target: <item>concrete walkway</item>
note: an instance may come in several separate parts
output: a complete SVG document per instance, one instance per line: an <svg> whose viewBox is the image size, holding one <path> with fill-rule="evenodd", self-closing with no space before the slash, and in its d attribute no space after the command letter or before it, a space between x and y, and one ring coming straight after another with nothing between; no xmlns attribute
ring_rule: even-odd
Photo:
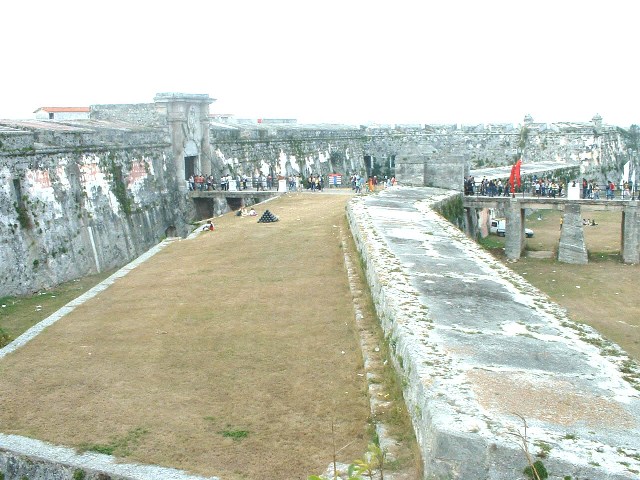
<svg viewBox="0 0 640 480"><path fill-rule="evenodd" d="M455 192L426 188L397 187L354 199L347 208L353 232L367 266L367 274L376 305L406 387L405 396L422 451L426 478L438 478L510 480L522 478L527 461L523 451L524 418L527 424L526 445L534 460L542 459L551 478L637 479L640 467L640 371L617 346L609 343L590 328L570 322L561 308L477 246L432 209L439 202L449 199Z"/></svg>

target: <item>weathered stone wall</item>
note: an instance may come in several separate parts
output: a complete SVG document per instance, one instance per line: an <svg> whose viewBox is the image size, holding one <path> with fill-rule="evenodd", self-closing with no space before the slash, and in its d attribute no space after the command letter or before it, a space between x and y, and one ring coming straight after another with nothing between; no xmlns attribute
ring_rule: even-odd
<svg viewBox="0 0 640 480"><path fill-rule="evenodd" d="M347 175L356 172L367 175L364 161L366 137L361 130L347 127L331 126L322 128L282 126L275 125L268 128L262 127L212 128L210 132L212 159L212 171L215 177L225 173L252 176L260 171L265 175L278 176L300 175L304 177L313 174L341 173Z"/></svg>
<svg viewBox="0 0 640 480"><path fill-rule="evenodd" d="M258 169L264 173L281 174L339 173L348 174L355 172L367 175L373 171L395 174L400 182L409 185L430 185L445 188L457 188L458 176L468 173L468 169L512 165L515 158L520 156L527 165L543 162L556 162L560 169L564 166L585 177L599 181L609 178L619 180L624 163L633 159L634 146L638 143L638 132L593 122L545 124L529 122L522 126L498 125L459 126L455 125L428 125L420 127L359 128L342 126L254 125L231 124L212 127L211 134L213 172L249 173ZM372 157L371 169L364 163L364 156Z"/></svg>
<svg viewBox="0 0 640 480"><path fill-rule="evenodd" d="M97 120L113 122L120 121L130 124L149 126L151 125L162 126L166 126L166 112L155 103L148 104L113 104L91 105L90 118Z"/></svg>
<svg viewBox="0 0 640 480"><path fill-rule="evenodd" d="M50 123L47 129L35 129L30 132L0 132L0 276L0 296L29 293L89 274L121 266L145 251L164 237L166 229L173 224L181 235L187 234L187 223L191 214L191 203L179 192L170 156L171 148L163 131L127 131L91 128L91 121L83 128Z"/></svg>

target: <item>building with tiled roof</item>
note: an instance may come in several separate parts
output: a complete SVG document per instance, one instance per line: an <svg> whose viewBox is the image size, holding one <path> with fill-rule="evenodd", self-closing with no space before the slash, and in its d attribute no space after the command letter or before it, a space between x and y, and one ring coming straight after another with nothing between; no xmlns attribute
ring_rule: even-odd
<svg viewBox="0 0 640 480"><path fill-rule="evenodd" d="M39 107L34 113L36 119L62 120L85 119L89 118L90 111L90 107Z"/></svg>

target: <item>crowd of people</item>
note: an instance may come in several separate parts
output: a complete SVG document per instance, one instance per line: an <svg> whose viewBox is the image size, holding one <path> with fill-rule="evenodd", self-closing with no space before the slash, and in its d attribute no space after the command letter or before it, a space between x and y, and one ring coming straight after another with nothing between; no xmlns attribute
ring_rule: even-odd
<svg viewBox="0 0 640 480"><path fill-rule="evenodd" d="M537 176L534 176L533 192L532 192L535 196L542 197L553 197L551 198L562 197L565 193L565 186L564 182L555 180L557 179L539 178L538 180Z"/></svg>
<svg viewBox="0 0 640 480"><path fill-rule="evenodd" d="M487 179L486 175L477 185L474 176L466 176L464 182L464 189L465 195L472 195L477 194L483 196L488 196L492 197L499 196L507 196L511 194L511 187L508 181L503 181L500 179Z"/></svg>
<svg viewBox="0 0 640 480"><path fill-rule="evenodd" d="M244 175L238 175L235 179L231 174L221 175L220 180L217 184L213 175L190 175L186 183L189 191L240 190L247 190L254 187L258 191L271 190L278 187L278 183L272 176L260 174L251 177ZM366 177L354 172L350 177L351 188L356 193L373 192L380 188L386 188L397 185L396 176L385 176L379 179L377 175ZM286 179L287 191L300 191L304 189L313 192L321 192L326 188L324 175L311 173L305 180L298 175L290 175L284 178L279 176L277 180Z"/></svg>
<svg viewBox="0 0 640 480"><path fill-rule="evenodd" d="M599 185L596 180L589 180L583 178L581 186L577 180L570 183L572 188L581 188L581 198L598 200L602 198L611 199L617 198L624 199L631 199L635 197L632 182L623 182L620 186L616 186L614 182L607 180L605 184ZM508 196L512 193L509 181L500 179L488 179L484 177L480 182L476 182L474 176L467 176L464 180L464 195L499 196ZM527 186L525 191L536 197L549 197L554 198L566 196L567 187L563 181L552 178L538 177L534 175L530 189Z"/></svg>
<svg viewBox="0 0 640 480"><path fill-rule="evenodd" d="M593 199L597 200L601 198L602 192L604 187L604 194L606 199L609 200L615 199L617 195L621 199L630 199L634 197L633 190L633 186L632 182L628 181L623 182L618 186L612 181L608 179L602 188L594 179L590 180L583 178L581 188L581 198L588 199ZM575 187L575 181L573 185Z"/></svg>
<svg viewBox="0 0 640 480"><path fill-rule="evenodd" d="M356 173L355 173L350 176L350 182L352 190L357 194L365 192L373 192L380 186L386 188L397 185L397 182L395 176L390 177L384 176L380 181L377 176L369 176L367 180L362 176Z"/></svg>

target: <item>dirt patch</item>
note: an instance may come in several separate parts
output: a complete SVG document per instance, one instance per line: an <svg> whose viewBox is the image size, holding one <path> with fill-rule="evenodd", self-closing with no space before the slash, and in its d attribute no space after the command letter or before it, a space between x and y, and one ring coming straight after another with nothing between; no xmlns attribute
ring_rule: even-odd
<svg viewBox="0 0 640 480"><path fill-rule="evenodd" d="M58 444L97 449L131 460L179 468L203 475L216 475L228 479L253 478L301 478L326 470L332 453L331 425L335 422L336 446L348 445L339 455L346 464L366 451L369 410L350 294L344 268L338 228L344 224L345 195L301 194L282 197L257 208L260 217L266 207L281 219L267 224L231 215L215 219L215 231L204 233L194 240L176 242L48 329L37 338L0 362L0 430L36 438Z"/></svg>
<svg viewBox="0 0 640 480"><path fill-rule="evenodd" d="M577 389L568 382L550 378L542 379L530 375L508 372L495 372L476 370L467 374L471 380L475 394L483 408L489 411L512 414L515 412L529 419L536 419L566 426L571 426L580 423L593 428L603 427L631 428L635 426L635 420L619 405L597 396L591 395Z"/></svg>

